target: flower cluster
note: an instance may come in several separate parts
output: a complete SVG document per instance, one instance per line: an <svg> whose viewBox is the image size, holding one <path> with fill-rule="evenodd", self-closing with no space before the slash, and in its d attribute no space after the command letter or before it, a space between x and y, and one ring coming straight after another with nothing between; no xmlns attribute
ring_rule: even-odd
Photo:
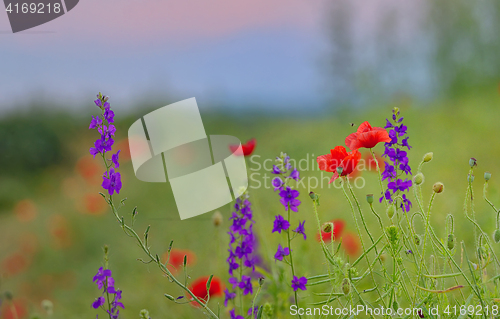
<svg viewBox="0 0 500 319"><path fill-rule="evenodd" d="M113 319L117 319L120 311L119 308L120 306L124 310L124 305L120 301L122 297L122 291L115 288L115 283L112 274L111 270L100 267L97 273L93 278L93 282L95 282L99 290L102 290L102 295L96 299L92 304L93 309L103 308L108 313L109 317ZM107 303L108 309L104 308Z"/></svg>
<svg viewBox="0 0 500 319"><path fill-rule="evenodd" d="M293 168L290 162L290 158L286 153L281 153L276 159L276 163L273 167L272 173L278 176L273 179L272 183L275 191L279 191L280 202L288 213L288 219L286 219L281 215L276 215L273 226L272 233L277 232L281 234L282 231L286 233L288 238L288 246L283 247L280 243L278 246L277 251L274 256L275 260L283 261L286 256L290 256L290 264L292 264L290 241L296 236L301 234L306 241L305 227L304 229L305 221L299 223L298 227L294 229L295 235L293 238L290 238L290 211L298 212L298 207L302 202L296 198L300 195L298 190L292 189L288 184L291 180L300 181L300 172L295 168ZM299 278L293 275L292 288L296 291L299 289L306 290L305 284L308 280L304 277ZM304 284L296 284L300 282Z"/></svg>
<svg viewBox="0 0 500 319"><path fill-rule="evenodd" d="M102 187L108 191L109 195L113 195L115 191L119 193L122 187L121 177L120 173L115 170L119 168L119 150L107 160L112 162L109 165L106 159L106 152L111 152L114 142L113 138L117 129L113 126L115 113L110 108L109 97L105 96L99 93L96 100L94 101L95 105L101 109L101 115L94 117L93 115L88 129L97 129L101 136L94 143L94 147L90 147L90 154L95 157L97 154L101 154L105 162L106 167L106 171L103 175Z"/></svg>
<svg viewBox="0 0 500 319"><path fill-rule="evenodd" d="M404 149L410 150L412 148L408 143L409 136L404 137L407 133L407 127L403 123L403 117L399 117L399 109L395 108L392 117L392 121L387 119L386 129L390 129L389 132L390 141L385 143L385 151L382 156L389 159L386 163L384 172L382 174L382 180L388 180L387 188L388 188L380 199L380 203L384 198L391 203L395 200L394 195L398 196L399 194L408 190L412 185L412 180L407 178L403 179L399 177L404 173L407 176L412 174L407 155L407 153ZM410 210L412 204L405 194L402 194L400 207L407 212Z"/></svg>
<svg viewBox="0 0 500 319"><path fill-rule="evenodd" d="M253 226L255 222L253 219L253 213L251 209L251 204L248 193L244 192L239 198L238 197L234 206L235 210L230 218L232 222L229 233L230 237L229 250L229 257L226 259L229 266L229 273L230 277L229 282L233 285L233 290L237 288L241 289L244 295L253 294L253 289L250 276L242 275L243 266L255 272L255 266L257 259L254 253L255 251L256 239L253 232ZM236 298L236 293L225 288L225 306L227 307L228 301ZM234 272L239 269L240 279Z"/></svg>

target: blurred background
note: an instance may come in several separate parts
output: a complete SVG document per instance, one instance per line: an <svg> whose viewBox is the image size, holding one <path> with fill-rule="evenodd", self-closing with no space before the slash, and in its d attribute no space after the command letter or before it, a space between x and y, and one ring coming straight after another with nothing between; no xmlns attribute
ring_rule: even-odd
<svg viewBox="0 0 500 319"><path fill-rule="evenodd" d="M472 241L471 226L464 218L463 206L469 157L478 159L475 183L477 217L488 234L495 228L495 213L481 201L484 170L493 173L488 196L499 204L498 166L500 125L500 58L500 3L495 0L435 0L429 1L359 0L193 1L86 0L60 18L33 29L12 35L6 13L0 13L1 69L0 86L0 292L9 292L13 298L2 297L1 318L26 318L35 313L46 316L40 301L52 300L55 318L87 318L96 314L90 306L99 293L91 279L103 262L102 246L110 245L110 265L126 306L123 318L137 317L140 309L149 308L152 317L197 318L200 310L167 302L163 294L182 295L156 268L136 261L144 256L134 242L122 232L99 195L103 166L88 153L98 133L87 130L91 116L99 111L92 102L99 91L110 96L117 129L115 149L121 149L123 189L120 195L128 198L123 214L138 206L137 229L141 232L150 224L152 250L162 255L173 238L175 247L194 255L189 275L194 279L213 273L225 282L230 205L219 208L225 223L215 227L211 213L180 222L169 184L148 184L136 180L127 153L127 129L138 117L169 103L196 96L207 133L235 135L243 141L256 137L254 158L248 162L249 173L257 173L250 187L257 234L265 244L259 249L268 268L278 267L272 259L280 236L269 236L274 216L283 210L277 194L262 185L266 171L258 165L284 151L297 161L308 158L309 166L301 175L306 178L322 176L313 164L316 156L327 153L366 119L374 126L383 126L393 107L399 107L407 125L412 147L409 156L414 172L424 153L434 151L434 160L424 167L424 195L430 195L433 182L442 180L447 190L435 201L432 219L440 235L445 214L454 213L458 240ZM306 188L300 188L302 204L295 221L306 219L307 241L293 241L302 256L298 269L306 276L324 273L320 251L315 237L314 216ZM321 194L321 221L344 220L346 236L356 231L341 191L331 188L311 188ZM366 193L379 193L376 173L360 172L367 185L356 191L363 204ZM350 259L360 253L355 241L352 250L342 252Z"/></svg>

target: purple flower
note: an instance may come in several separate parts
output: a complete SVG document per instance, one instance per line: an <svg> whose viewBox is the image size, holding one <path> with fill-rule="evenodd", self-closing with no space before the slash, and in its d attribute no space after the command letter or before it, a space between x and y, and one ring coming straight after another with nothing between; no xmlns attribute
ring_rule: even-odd
<svg viewBox="0 0 500 319"><path fill-rule="evenodd" d="M240 315L236 315L235 312L235 311L233 308L230 312L231 319L245 319L244 317Z"/></svg>
<svg viewBox="0 0 500 319"><path fill-rule="evenodd" d="M282 230L286 230L289 229L290 223L280 215L278 215L275 217L274 226L272 232L277 232L281 233Z"/></svg>
<svg viewBox="0 0 500 319"><path fill-rule="evenodd" d="M93 102L97 105L95 106L101 107L102 105L102 103L100 99L99 98L97 99Z"/></svg>
<svg viewBox="0 0 500 319"><path fill-rule="evenodd" d="M277 165L273 165L273 169L272 173L275 174L281 174L281 170L279 169Z"/></svg>
<svg viewBox="0 0 500 319"><path fill-rule="evenodd" d="M94 129L103 123L102 122L102 121L99 116L94 117L93 115L92 118L92 119L89 126L89 129Z"/></svg>
<svg viewBox="0 0 500 319"><path fill-rule="evenodd" d="M102 186L103 188L108 190L110 196L114 194L115 190L118 195L120 191L122 186L120 173L117 172L116 173L112 167L109 172L109 176L106 175L106 172L103 176L103 181Z"/></svg>
<svg viewBox="0 0 500 319"><path fill-rule="evenodd" d="M290 253L290 249L287 247L283 248L279 243L277 251L274 257L277 261L278 260L282 261L284 256L288 256Z"/></svg>
<svg viewBox="0 0 500 319"><path fill-rule="evenodd" d="M295 167L288 177L293 179L297 181L299 181L300 177L299 176L299 172Z"/></svg>
<svg viewBox="0 0 500 319"><path fill-rule="evenodd" d="M118 150L117 153L113 154L112 157L112 162L114 163L115 167L115 168L119 168L119 156L120 150Z"/></svg>
<svg viewBox="0 0 500 319"><path fill-rule="evenodd" d="M293 231L296 232L298 234L302 234L304 238L304 240L306 240L305 227L304 229L305 219L301 224L299 221L299 226Z"/></svg>
<svg viewBox="0 0 500 319"><path fill-rule="evenodd" d="M240 283L238 285L239 288L243 290L243 295L252 294L253 294L253 287L251 281L251 277L243 275L241 279L242 279Z"/></svg>
<svg viewBox="0 0 500 319"><path fill-rule="evenodd" d="M282 179L278 177L277 177L272 180L272 184L274 187L274 191L278 190L278 189L282 190L281 189L284 183Z"/></svg>
<svg viewBox="0 0 500 319"><path fill-rule="evenodd" d="M408 189L412 186L412 181L408 179L407 178L404 182L402 179L398 179L394 182L392 182L388 183L388 189L392 190L393 195L394 194L398 191L400 191L402 192Z"/></svg>
<svg viewBox="0 0 500 319"><path fill-rule="evenodd" d="M236 296L236 293L234 292L230 292L227 288L224 290L225 296L224 305L226 308L229 300L233 300Z"/></svg>
<svg viewBox="0 0 500 319"><path fill-rule="evenodd" d="M94 281L97 285L99 290L101 290L102 289L104 285L103 283L106 278L106 277L110 277L112 274L111 270L107 269L104 270L103 267L100 267L97 273L93 278L93 283Z"/></svg>
<svg viewBox="0 0 500 319"><path fill-rule="evenodd" d="M297 206L301 205L301 200L295 199L300 195L299 191L295 190L293 190L289 187L285 188L287 189L281 190L279 194L281 198L280 201L284 206L285 210L290 209L295 212L299 212Z"/></svg>
<svg viewBox="0 0 500 319"><path fill-rule="evenodd" d="M109 108L111 107L107 107L106 109L105 107L104 117L108 122L109 123L113 123L114 121L114 112Z"/></svg>
<svg viewBox="0 0 500 319"><path fill-rule="evenodd" d="M258 306L255 306L253 309L251 308L250 307L247 313L248 316L252 316L252 311L253 313L253 318L257 318L258 312L258 308L259 310Z"/></svg>
<svg viewBox="0 0 500 319"><path fill-rule="evenodd" d="M92 304L92 307L95 309L97 309L103 305L105 304L105 298L102 296L97 298L96 299Z"/></svg>
<svg viewBox="0 0 500 319"><path fill-rule="evenodd" d="M291 286L295 292L296 291L299 289L304 290L304 291L307 290L306 286L308 279L305 277L298 278L297 276L294 276L291 283L293 284Z"/></svg>

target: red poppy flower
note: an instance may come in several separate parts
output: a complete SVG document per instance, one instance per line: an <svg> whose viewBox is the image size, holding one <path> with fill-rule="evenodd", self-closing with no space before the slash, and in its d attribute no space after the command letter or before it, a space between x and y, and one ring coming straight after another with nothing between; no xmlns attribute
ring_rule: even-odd
<svg viewBox="0 0 500 319"><path fill-rule="evenodd" d="M342 237L342 245L344 249L348 255L353 257L357 256L360 250L360 242L358 236L352 233L348 233Z"/></svg>
<svg viewBox="0 0 500 319"><path fill-rule="evenodd" d="M170 253L170 258L167 266L170 271L173 272L177 272L178 270L182 270L184 258L184 256L187 256L187 265L194 265L196 262L196 256L193 252L189 250L185 250L177 249L172 249ZM168 252L167 252L162 255L163 262L166 262L168 257Z"/></svg>
<svg viewBox="0 0 500 319"><path fill-rule="evenodd" d="M192 283L189 288L194 295L202 301L206 301L208 296L206 286L207 282L209 278L208 276L199 278ZM209 290L210 298L222 296L223 292L223 285L220 279L214 276L212 279ZM196 302L192 302L192 305L199 306Z"/></svg>
<svg viewBox="0 0 500 319"><path fill-rule="evenodd" d="M372 148L376 145L381 142L390 142L391 138L389 137L388 133L384 128L378 127L371 127L370 123L366 121L358 127L357 132L351 134L346 138L345 142L346 146L352 150L356 150L360 148Z"/></svg>
<svg viewBox="0 0 500 319"><path fill-rule="evenodd" d="M2 268L4 272L8 275L12 276L22 272L29 267L29 262L25 256L21 253L16 252L9 256L5 258L2 262Z"/></svg>
<svg viewBox="0 0 500 319"><path fill-rule="evenodd" d="M1 318L10 319L22 319L27 317L28 313L24 304L24 302L17 300L16 300L11 303L7 303L4 305Z"/></svg>
<svg viewBox="0 0 500 319"><path fill-rule="evenodd" d="M357 150L347 152L343 146L337 146L329 152L331 154L322 155L317 157L317 161L319 166L319 169L325 171L334 173L329 183L333 182L335 180L339 177L337 170L337 167L342 167L343 169L341 176L346 176L354 171L361 157L361 153Z"/></svg>
<svg viewBox="0 0 500 319"><path fill-rule="evenodd" d="M242 146L242 151L244 156L250 156L253 152L255 148L256 144L256 140L257 139L253 138L240 146ZM241 155L241 153L236 153L239 147L239 145L230 145L229 147L232 153L233 153L237 155Z"/></svg>
<svg viewBox="0 0 500 319"><path fill-rule="evenodd" d="M341 219L338 219L330 221L333 223L333 237L334 241L338 240L341 236L344 228L345 226L345 221ZM321 237L325 243L327 243L331 242L332 234L332 232L327 232L321 231ZM319 232L318 234L317 232L316 237L317 241L319 242L321 241Z"/></svg>

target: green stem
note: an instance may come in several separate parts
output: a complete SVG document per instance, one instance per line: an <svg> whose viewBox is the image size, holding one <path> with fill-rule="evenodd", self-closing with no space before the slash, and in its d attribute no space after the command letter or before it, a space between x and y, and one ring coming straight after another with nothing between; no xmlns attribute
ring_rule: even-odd
<svg viewBox="0 0 500 319"><path fill-rule="evenodd" d="M295 272L294 268L292 252L291 246L290 229L289 227L287 231L287 236L288 246L290 254L290 264L292 275L292 281L295 276ZM297 291L294 291L295 300L295 304L299 309L298 302L298 298ZM288 216L287 220L290 224L290 208L288 208ZM298 317L301 318L300 314L298 314Z"/></svg>

